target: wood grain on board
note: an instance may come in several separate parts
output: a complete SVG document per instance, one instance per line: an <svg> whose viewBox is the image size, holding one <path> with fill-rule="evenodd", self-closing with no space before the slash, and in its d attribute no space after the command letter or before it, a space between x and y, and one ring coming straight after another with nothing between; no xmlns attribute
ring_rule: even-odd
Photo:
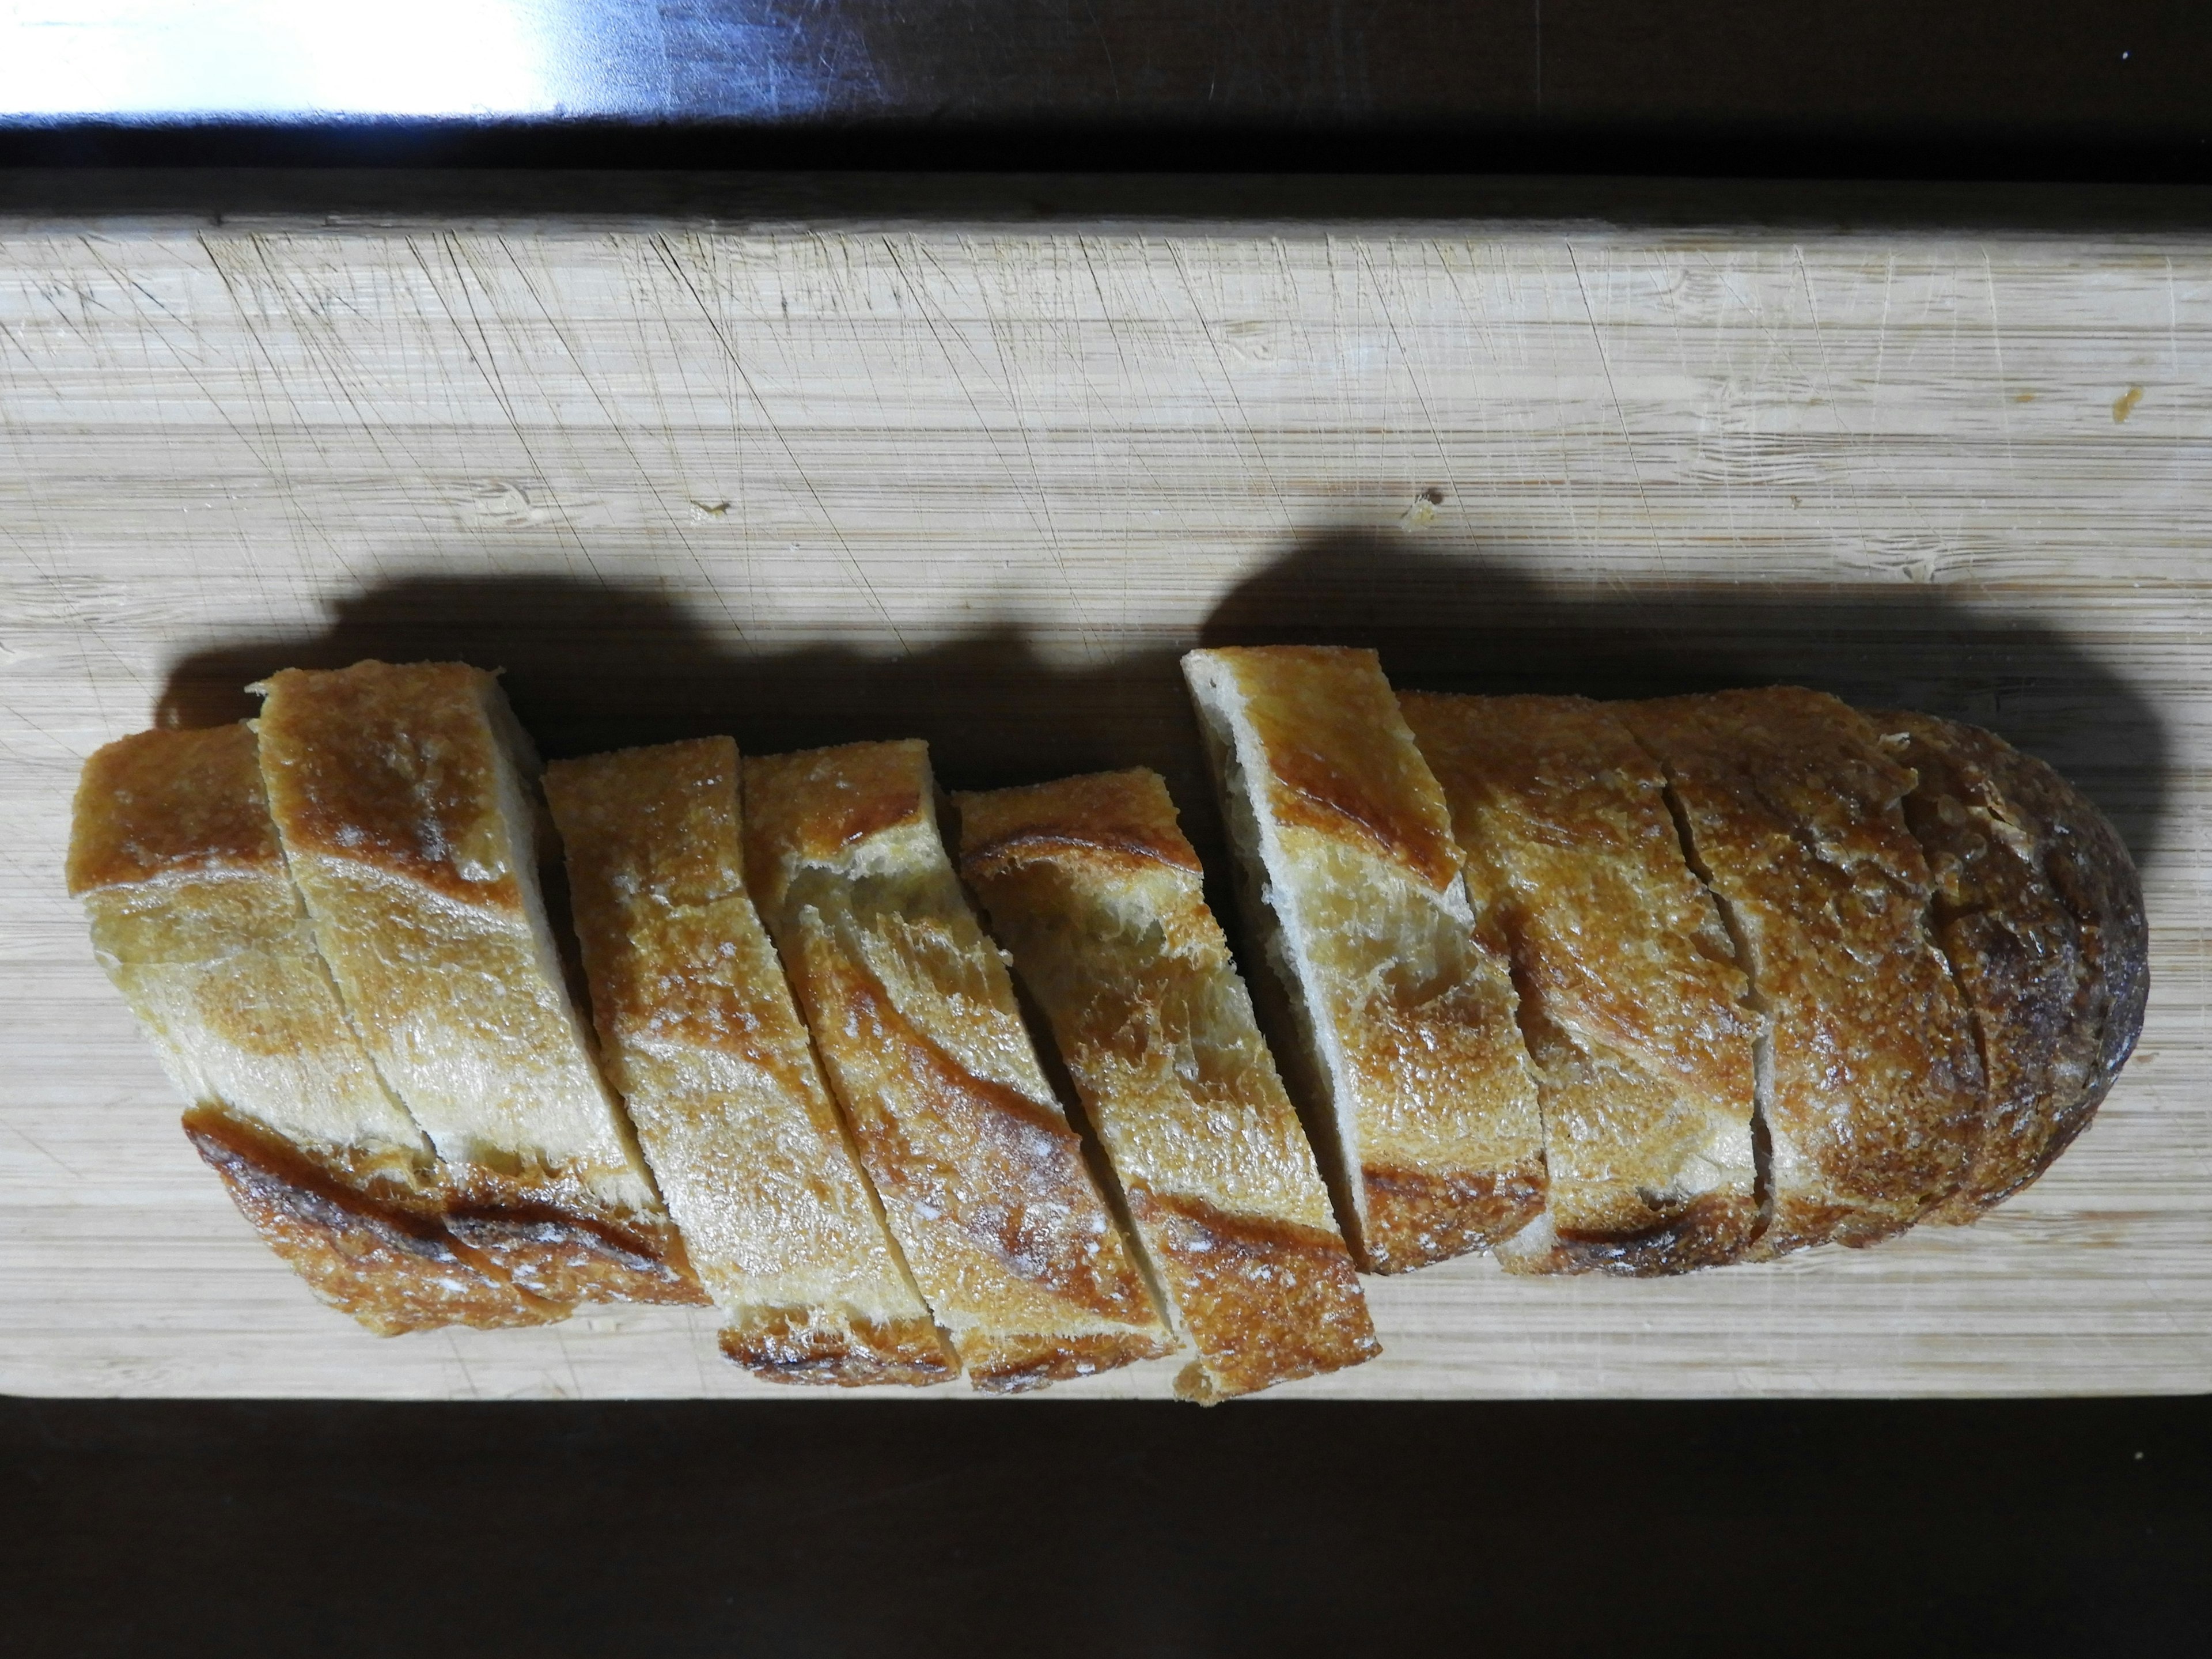
<svg viewBox="0 0 2212 1659"><path fill-rule="evenodd" d="M1146 763L1167 773L1202 849L1217 846L1173 658L1198 639L1372 641L1401 684L1630 694L1784 678L1980 720L2060 765L2112 811L2146 867L2154 981L2143 1045L2093 1128L2043 1182L1978 1226L1660 1283L1511 1279L1475 1260L1369 1285L1387 1357L1285 1396L2079 1393L2212 1388L2212 1053L2207 1048L2212 593L2212 243L2185 237L1790 235L1494 225L740 228L582 223L468 228L0 224L0 1390L39 1394L594 1397L767 1392L714 1358L708 1315L615 1308L543 1330L372 1338L319 1306L252 1236L177 1131L179 1105L92 958L60 877L70 789L90 749L162 718L197 724L250 713L241 686L276 665L441 654L497 666L549 752L720 731L749 748L922 734L956 788ZM1060 1396L1167 1393L1172 1362L1058 1390Z"/></svg>

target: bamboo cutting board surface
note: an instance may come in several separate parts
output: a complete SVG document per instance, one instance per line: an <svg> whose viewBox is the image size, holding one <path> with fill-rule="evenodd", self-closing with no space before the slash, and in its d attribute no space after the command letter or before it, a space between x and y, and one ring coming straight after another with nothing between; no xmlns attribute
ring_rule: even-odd
<svg viewBox="0 0 2212 1659"><path fill-rule="evenodd" d="M1369 1285L1387 1357L1282 1392L1304 1396L2002 1394L2201 1390L2212 1386L2212 1065L2207 1048L2207 707L2212 689L2212 244L2197 239L1688 233L1521 225L732 226L601 222L331 226L174 221L0 224L0 1390L43 1394L461 1397L778 1395L714 1359L706 1316L612 1308L543 1331L370 1338L311 1299L254 1238L177 1131L179 1105L98 969L60 879L70 789L86 753L157 718L202 724L251 711L239 688L271 667L437 654L497 665L549 753L723 730L750 749L919 733L956 787L1146 763L1166 772L1203 848L1218 847L1173 659L1198 639L1373 641L1401 685L1635 694L1783 678L1976 719L2059 764L2113 814L2146 869L2154 981L2142 1047L2092 1129L2042 1183L1978 1226L1665 1282L1509 1279L1480 1259ZM1058 1389L1056 1397L1165 1394L1174 1362Z"/></svg>

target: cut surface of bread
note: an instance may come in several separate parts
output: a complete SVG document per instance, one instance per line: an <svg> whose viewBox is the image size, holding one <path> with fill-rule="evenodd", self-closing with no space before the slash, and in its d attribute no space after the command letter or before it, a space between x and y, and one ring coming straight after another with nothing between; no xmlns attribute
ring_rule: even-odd
<svg viewBox="0 0 2212 1659"><path fill-rule="evenodd" d="M1753 1146L1759 1017L1745 1005L1748 987L1714 902L1686 864L1659 768L1607 706L1576 697L1407 695L1400 699L1407 720L1449 804L1472 900L1512 963L1522 1028L1540 1079L1548 1181L1546 1214L1498 1248L1508 1268L1527 1272L1677 1273L1729 1260L1747 1244L1759 1219Z"/></svg>
<svg viewBox="0 0 2212 1659"><path fill-rule="evenodd" d="M410 1115L385 1087L344 1011L290 878L267 806L252 730L242 724L205 730L148 732L105 746L87 762L76 796L69 870L70 890L85 902L97 957L141 1022L172 1080L190 1103L185 1133L258 1231L323 1300L380 1334L453 1323L495 1326L538 1322L565 1312L518 1291L494 1266L449 1235L442 1219L448 1195L434 1152Z"/></svg>
<svg viewBox="0 0 2212 1659"><path fill-rule="evenodd" d="M1907 823L1927 854L1936 887L1935 927L1977 1024L1990 1101L1981 1138L1960 1190L1929 1218L1950 1223L1969 1221L2037 1178L2087 1124L2139 1034L2147 989L2147 935L2139 879L2121 842L2100 813L2051 769L1984 730L1933 716L1887 710L1871 715L1889 751L1918 776L1904 805Z"/></svg>
<svg viewBox="0 0 2212 1659"><path fill-rule="evenodd" d="M845 1385L936 1382L957 1375L957 1363L911 1280L848 1144L775 956L744 885L738 751L732 739L719 737L551 763L545 790L565 849L569 890L603 1054L699 1277L726 1317L720 1345L731 1358L770 1380Z"/></svg>
<svg viewBox="0 0 2212 1659"><path fill-rule="evenodd" d="M744 812L748 884L776 943L884 1212L917 1283L977 1389L1011 1392L1164 1355L1175 1346L1040 1066L1003 962L976 921L939 838L926 745L910 742L870 744L745 760Z"/></svg>
<svg viewBox="0 0 2212 1659"><path fill-rule="evenodd" d="M1663 769L1691 857L1728 919L1755 997L1771 1021L1770 1073L1760 1104L1769 1146L1769 1219L1753 1252L1767 1256L1828 1241L1863 1246L1906 1228L1949 1197L1966 1177L1979 1135L1984 1098L1984 1078L1968 1012L1929 924L1931 875L1900 808L1915 775L1887 755L1870 721L1830 696L1779 686L1616 705L1620 716Z"/></svg>
<svg viewBox="0 0 2212 1659"><path fill-rule="evenodd" d="M705 1301L570 1000L540 885L537 758L491 675L462 664L391 665L370 660L338 672L283 671L266 682L258 733L270 809L325 957L379 1070L449 1165L459 1195L448 1224L532 1291L553 1301Z"/></svg>
<svg viewBox="0 0 2212 1659"><path fill-rule="evenodd" d="M1158 1284L1199 1355L1177 1382L1178 1393L1206 1401L1359 1363L1380 1352L1356 1274L1307 1139L1279 1079L1220 929L1202 898L1202 870L1158 774L1139 769L953 798L960 821L961 871L1049 1024Z"/></svg>
<svg viewBox="0 0 2212 1659"><path fill-rule="evenodd" d="M1509 1239L1542 1209L1545 1176L1541 1121L1534 1074L1516 1019L1516 996L1504 961L1478 936L1445 805L1372 651L1273 646L1200 650L1183 658L1239 868L1240 896L1267 966L1254 981L1273 1018L1274 1048L1334 1188L1340 1218L1362 1266L1385 1273L1415 1267Z"/></svg>

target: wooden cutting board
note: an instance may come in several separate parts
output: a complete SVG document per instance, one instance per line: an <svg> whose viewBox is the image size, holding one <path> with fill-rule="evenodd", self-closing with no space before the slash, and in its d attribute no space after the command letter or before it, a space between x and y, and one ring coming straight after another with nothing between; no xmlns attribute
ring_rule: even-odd
<svg viewBox="0 0 2212 1659"><path fill-rule="evenodd" d="M1167 772L1202 845L1217 845L1173 659L1197 639L1374 641L1402 685L1631 693L1784 678L1981 720L2063 767L2114 814L2146 868L2154 984L2142 1047L2093 1128L2044 1182L1977 1227L1660 1283L1509 1280L1480 1259L1370 1285L1387 1357L1285 1396L2018 1394L2212 1388L2212 1058L2208 1052L2206 766L2212 751L2212 244L2199 239L1707 233L1520 225L746 227L602 222L333 228L181 221L0 225L0 1389L36 1394L599 1397L769 1393L714 1358L706 1317L615 1308L541 1331L373 1339L319 1307L255 1240L177 1132L178 1103L91 957L60 874L71 786L90 749L158 719L206 723L250 711L240 687L276 665L441 654L498 665L549 752L726 730L750 749L921 733L956 787L1146 762ZM1165 1394L1173 1363L1060 1389L1056 1397Z"/></svg>

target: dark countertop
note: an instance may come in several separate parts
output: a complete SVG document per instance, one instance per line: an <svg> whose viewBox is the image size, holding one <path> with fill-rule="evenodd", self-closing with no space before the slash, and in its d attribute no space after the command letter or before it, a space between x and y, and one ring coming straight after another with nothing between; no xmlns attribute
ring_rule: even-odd
<svg viewBox="0 0 2212 1659"><path fill-rule="evenodd" d="M93 1403L0 1401L0 1585L10 1654L88 1656L181 1651L624 1655L1009 1652L1101 1656L1420 1653L2199 1653L2212 1615L2212 1416L2201 1401L1790 1405L1233 1405L851 1403L425 1406Z"/></svg>
<svg viewBox="0 0 2212 1659"><path fill-rule="evenodd" d="M2212 178L2212 10L2170 0L1686 0L1661 9L1626 0L395 0L382 8L283 7L269 0L28 0L0 20L0 165L340 162L407 164L1407 171L2198 180Z"/></svg>

